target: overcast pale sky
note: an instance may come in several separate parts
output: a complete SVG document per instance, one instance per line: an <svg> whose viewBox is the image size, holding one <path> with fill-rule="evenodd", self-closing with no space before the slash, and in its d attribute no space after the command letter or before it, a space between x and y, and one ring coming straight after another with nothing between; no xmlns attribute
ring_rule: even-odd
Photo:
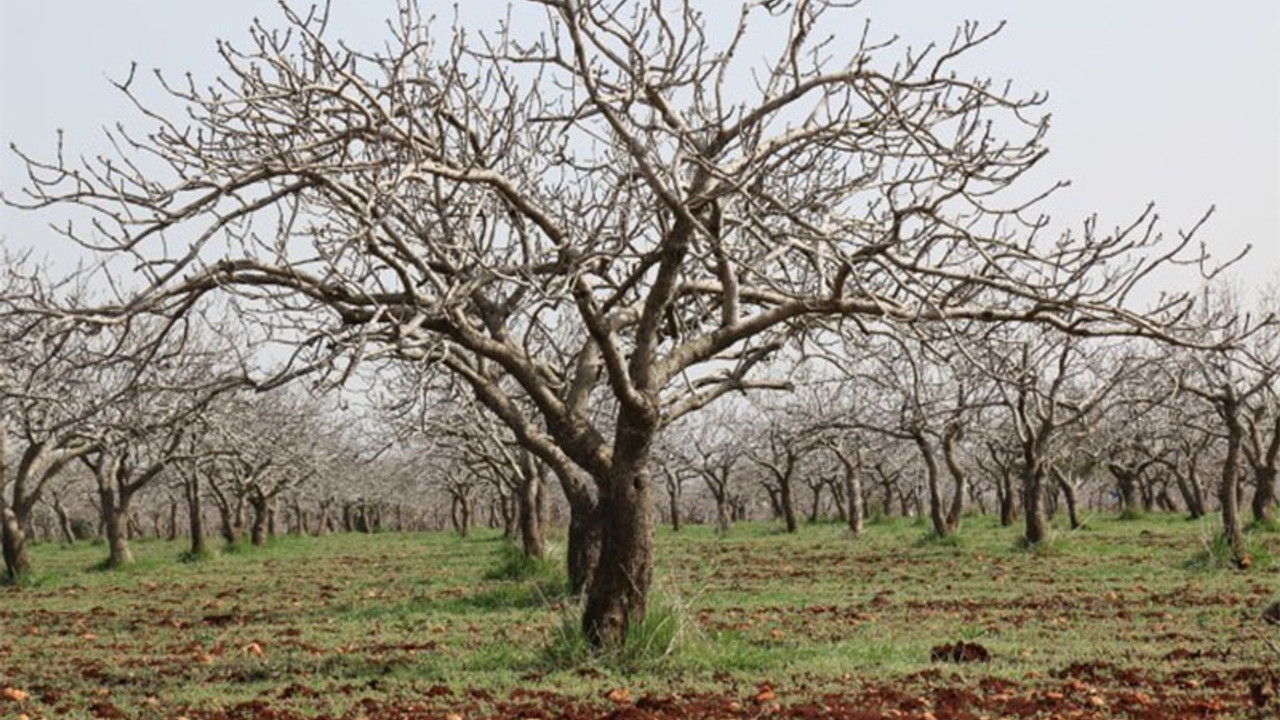
<svg viewBox="0 0 1280 720"><path fill-rule="evenodd" d="M1016 88L1048 90L1053 118L1049 155L1039 180L1070 179L1074 185L1048 205L1059 227L1075 226L1095 211L1106 229L1129 220L1150 201L1156 201L1166 233L1188 227L1212 204L1218 212L1201 237L1219 254L1229 254L1250 242L1254 255L1234 274L1240 284L1253 288L1280 277L1280 2L1273 0L866 0L861 8L880 34L897 33L909 44L948 40L954 26L966 19L1009 22L1001 36L970 59L967 68L988 76L1014 79ZM251 18L279 19L275 0L180 1L176 0L67 0L36 2L0 1L0 139L45 156L53 149L57 127L65 130L69 153L94 154L108 150L100 127L138 118L107 80L126 76L130 63L210 79L220 71L214 38L242 40ZM385 19L395 9L392 0L335 0L333 34L363 48L381 44ZM11 242L48 247L47 216L37 218L0 208L0 232ZM0 161L0 188L9 196L21 187L24 175L7 149ZM506 2L474 0L467 11L483 23L500 13ZM703 0L699 5L731 22L736 0ZM452 3L422 3L449 15Z"/></svg>

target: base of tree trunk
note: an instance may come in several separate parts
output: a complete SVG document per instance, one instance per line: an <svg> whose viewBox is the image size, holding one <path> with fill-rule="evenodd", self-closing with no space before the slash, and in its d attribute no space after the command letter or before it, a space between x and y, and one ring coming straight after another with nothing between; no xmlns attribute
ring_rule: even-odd
<svg viewBox="0 0 1280 720"><path fill-rule="evenodd" d="M598 514L601 521L601 550L599 562L588 592L583 617L583 630L589 642L596 648L619 648L625 645L629 627L644 617L652 578L652 558L655 514L650 479L642 469L633 474L612 478L610 494L601 498Z"/></svg>

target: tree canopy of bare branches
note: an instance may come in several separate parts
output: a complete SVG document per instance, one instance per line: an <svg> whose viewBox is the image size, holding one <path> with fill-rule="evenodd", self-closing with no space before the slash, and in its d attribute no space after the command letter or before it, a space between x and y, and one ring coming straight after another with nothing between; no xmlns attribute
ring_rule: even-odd
<svg viewBox="0 0 1280 720"><path fill-rule="evenodd" d="M144 136L114 135L121 155L84 164L30 158L30 207L87 208L94 224L67 229L73 241L132 257L142 288L93 316L107 322L122 313L182 314L207 293L230 293L237 308L312 355L307 362L381 355L426 365L459 378L531 453L558 473L588 476L605 530L583 626L597 644L620 644L631 621L644 613L652 571L653 486L648 459L661 428L731 392L780 385L758 371L793 342L830 325L1032 322L1075 334L1155 332L1186 314L1188 297L1164 297L1155 311L1141 315L1127 304L1131 293L1160 263L1195 260L1189 234L1163 240L1149 211L1110 234L1087 223L1082 233L1049 239L1036 203L1050 191L1019 182L1046 152L1045 97L957 71L957 62L1000 30L966 23L947 43L903 49L858 18L854 2L743 3L739 24L727 32L709 26L692 0L528 0L513 8L525 20L480 32L438 27L405 0L384 49L366 53L326 35L326 12L285 9L282 28L256 22L245 41L221 43L222 77L159 80L185 113L153 111L138 77L119 83L156 128ZM772 44L758 63L760 35Z"/></svg>

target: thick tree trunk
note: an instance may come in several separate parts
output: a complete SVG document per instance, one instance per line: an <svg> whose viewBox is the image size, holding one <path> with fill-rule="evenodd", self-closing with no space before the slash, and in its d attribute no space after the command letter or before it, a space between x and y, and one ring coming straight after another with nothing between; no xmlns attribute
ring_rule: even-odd
<svg viewBox="0 0 1280 720"><path fill-rule="evenodd" d="M588 592L583 618L583 629L589 641L596 647L613 648L623 647L630 624L643 618L652 577L652 558L655 515L652 480L641 458L631 463L621 462L604 484L609 490L601 494L598 510L602 533L599 561Z"/></svg>
<svg viewBox="0 0 1280 720"><path fill-rule="evenodd" d="M1140 500L1136 473L1129 469L1114 463L1108 463L1108 469L1116 481L1120 504L1120 516L1124 519L1132 519L1140 516L1139 506Z"/></svg>
<svg viewBox="0 0 1280 720"><path fill-rule="evenodd" d="M786 532L791 533L797 532L799 527L794 504L790 477L781 480L778 495L779 504L785 524Z"/></svg>
<svg viewBox="0 0 1280 720"><path fill-rule="evenodd" d="M1048 521L1044 506L1045 500L1044 475L1043 471L1030 467L1023 467L1023 496L1025 520L1025 541L1028 546L1036 546L1048 540Z"/></svg>
<svg viewBox="0 0 1280 720"><path fill-rule="evenodd" d="M1256 485L1252 499L1251 506L1254 523L1260 526L1271 526L1274 522L1275 514L1274 509L1276 502L1276 487L1277 473L1275 468L1262 467L1255 469L1255 477Z"/></svg>
<svg viewBox="0 0 1280 720"><path fill-rule="evenodd" d="M134 560L129 541L128 532L130 495L110 486L99 486L99 493L102 521L108 545L108 556L105 567L116 568L131 564Z"/></svg>
<svg viewBox="0 0 1280 720"><path fill-rule="evenodd" d="M26 545L26 534L23 528L22 520L12 508L4 507L0 516L0 545L3 555L7 579L14 581L18 580L29 574L31 567Z"/></svg>
<svg viewBox="0 0 1280 720"><path fill-rule="evenodd" d="M253 517L251 527L251 544L256 547L265 546L269 531L270 517L270 503L266 497L256 496L250 500Z"/></svg>
<svg viewBox="0 0 1280 720"><path fill-rule="evenodd" d="M731 512L728 499L725 493L721 493L714 495L716 510L716 519L715 530L717 534L722 535L728 533L731 525Z"/></svg>

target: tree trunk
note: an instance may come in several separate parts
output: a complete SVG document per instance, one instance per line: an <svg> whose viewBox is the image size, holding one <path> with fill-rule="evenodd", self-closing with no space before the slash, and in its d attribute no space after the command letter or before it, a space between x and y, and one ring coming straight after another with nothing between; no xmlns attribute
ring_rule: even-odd
<svg viewBox="0 0 1280 720"><path fill-rule="evenodd" d="M12 581L17 581L29 574L31 567L26 545L26 534L22 527L22 521L11 507L4 507L0 519L0 544L2 548L7 578Z"/></svg>
<svg viewBox="0 0 1280 720"><path fill-rule="evenodd" d="M780 484L778 496L779 503L785 524L786 532L790 533L794 533L798 531L798 523L793 500L791 483L791 479L789 478L780 478Z"/></svg>
<svg viewBox="0 0 1280 720"><path fill-rule="evenodd" d="M861 478L856 471L846 471L844 482L848 506L847 513L848 527L851 535L855 537L860 536L864 530L864 521L865 509L862 492Z"/></svg>
<svg viewBox="0 0 1280 720"><path fill-rule="evenodd" d="M1252 499L1251 506L1254 523L1259 526L1266 527L1274 524L1274 508L1276 501L1276 487L1277 473L1275 468L1262 467L1255 469L1255 477L1256 485Z"/></svg>
<svg viewBox="0 0 1280 720"><path fill-rule="evenodd" d="M1045 498L1044 477L1043 470L1027 466L1023 470L1023 496L1025 520L1025 541L1027 545L1032 547L1045 542L1048 538L1048 521L1044 506Z"/></svg>
<svg viewBox="0 0 1280 720"><path fill-rule="evenodd" d="M76 539L69 515L59 496L56 494L53 495L53 508L57 518L58 526L64 540L68 544L74 544Z"/></svg>
<svg viewBox="0 0 1280 720"><path fill-rule="evenodd" d="M270 519L270 509L268 499L258 494L250 499L250 503L253 514L251 529L251 544L256 547L261 547L265 546L268 534Z"/></svg>
<svg viewBox="0 0 1280 720"><path fill-rule="evenodd" d="M541 520L544 510L546 489L542 467L535 463L530 453L523 453L520 481L516 495L517 519L522 551L527 556L533 558L542 558L546 556L546 544L545 535Z"/></svg>
<svg viewBox="0 0 1280 720"><path fill-rule="evenodd" d="M945 519L947 529L950 534L958 531L962 522L966 499L968 495L968 476L959 458L958 443L963 439L963 431L959 425L955 425L948 429L943 439L944 459L953 481L953 488L951 500L948 507Z"/></svg>
<svg viewBox="0 0 1280 720"><path fill-rule="evenodd" d="M130 495L110 485L99 487L102 520L108 546L107 568L118 568L133 563L133 557L128 538L129 507Z"/></svg>
<svg viewBox="0 0 1280 720"><path fill-rule="evenodd" d="M1121 508L1120 515L1122 519L1132 519L1140 516L1137 478L1137 474L1131 470L1115 463L1108 463L1107 467L1116 481Z"/></svg>
<svg viewBox="0 0 1280 720"><path fill-rule="evenodd" d="M1223 539L1232 552L1232 560L1239 565L1243 564L1247 553L1240 515L1239 474L1240 454L1243 432L1238 415L1238 405L1233 398L1227 398L1220 410L1227 426L1227 452L1222 468L1222 474L1219 493L1223 526Z"/></svg>
<svg viewBox="0 0 1280 720"><path fill-rule="evenodd" d="M655 515L652 481L642 457L629 463L622 461L605 484L609 491L601 495L598 510L602 534L599 560L588 592L583 618L583 630L594 647L617 648L623 647L630 624L644 617L652 575L652 556Z"/></svg>
<svg viewBox="0 0 1280 720"><path fill-rule="evenodd" d="M189 517L190 547L191 556L197 558L203 556L207 551L203 522L203 512L199 478L196 472L192 472L187 478L185 486L187 505Z"/></svg>
<svg viewBox="0 0 1280 720"><path fill-rule="evenodd" d="M1206 513L1203 491L1194 472L1189 473L1185 476L1180 472L1175 471L1175 478L1178 489L1188 513L1188 518L1194 520L1204 517Z"/></svg>
<svg viewBox="0 0 1280 720"><path fill-rule="evenodd" d="M680 478L672 473L668 480L668 507L670 515L670 521L673 532L679 532L681 528L680 504L682 488Z"/></svg>
<svg viewBox="0 0 1280 720"><path fill-rule="evenodd" d="M1054 470L1053 473L1055 481L1063 495L1067 509L1071 529L1076 530L1082 526L1078 515L1077 497L1074 487L1060 471Z"/></svg>
<svg viewBox="0 0 1280 720"><path fill-rule="evenodd" d="M575 596L583 596L591 586L601 557L603 535L601 521L594 505L586 507L571 504L570 511L566 556L570 593Z"/></svg>

